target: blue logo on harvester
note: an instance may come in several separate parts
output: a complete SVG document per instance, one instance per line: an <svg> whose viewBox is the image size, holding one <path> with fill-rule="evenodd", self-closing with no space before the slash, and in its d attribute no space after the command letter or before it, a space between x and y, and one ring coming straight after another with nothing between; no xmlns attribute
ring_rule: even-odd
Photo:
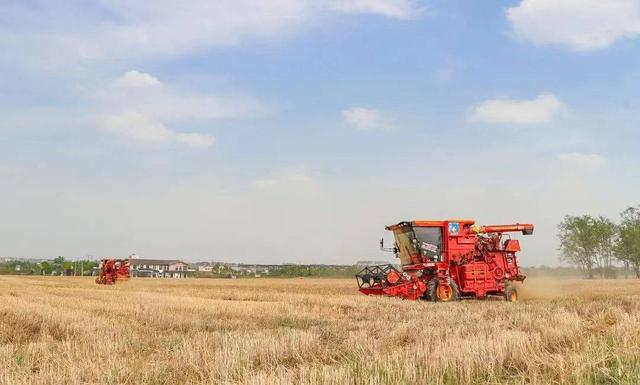
<svg viewBox="0 0 640 385"><path fill-rule="evenodd" d="M450 235L456 235L459 233L460 229L460 224L458 223L449 223L448 226L448 231Z"/></svg>

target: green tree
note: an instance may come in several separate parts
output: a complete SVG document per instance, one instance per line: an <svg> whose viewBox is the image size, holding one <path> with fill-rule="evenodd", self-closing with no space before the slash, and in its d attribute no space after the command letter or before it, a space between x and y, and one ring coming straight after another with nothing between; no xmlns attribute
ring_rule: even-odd
<svg viewBox="0 0 640 385"><path fill-rule="evenodd" d="M84 275L91 275L91 270L94 268L98 267L98 263L96 261L88 260L83 260L85 261L80 261L80 268Z"/></svg>
<svg viewBox="0 0 640 385"><path fill-rule="evenodd" d="M618 232L617 226L614 222L607 218L602 216L593 219L591 226L591 232L594 238L595 246L595 264L599 269L601 278L605 278L605 276L613 273L612 264L615 254L616 243Z"/></svg>
<svg viewBox="0 0 640 385"><path fill-rule="evenodd" d="M621 213L621 222L619 226L619 236L615 249L617 258L625 263L626 266L632 266L637 278L640 278L640 206L636 207L630 207Z"/></svg>
<svg viewBox="0 0 640 385"><path fill-rule="evenodd" d="M54 259L52 265L53 271L58 275L63 272L64 272L65 259L63 256L59 256L55 258Z"/></svg>
<svg viewBox="0 0 640 385"><path fill-rule="evenodd" d="M593 268L596 263L596 258L598 245L597 238L594 231L596 220L592 217L588 215L578 216L570 216L568 214L558 226L560 243L561 260L579 266L587 274L589 278L593 278Z"/></svg>
<svg viewBox="0 0 640 385"><path fill-rule="evenodd" d="M42 271L47 275L51 275L53 268L51 264L49 262L45 261L41 263L41 265Z"/></svg>

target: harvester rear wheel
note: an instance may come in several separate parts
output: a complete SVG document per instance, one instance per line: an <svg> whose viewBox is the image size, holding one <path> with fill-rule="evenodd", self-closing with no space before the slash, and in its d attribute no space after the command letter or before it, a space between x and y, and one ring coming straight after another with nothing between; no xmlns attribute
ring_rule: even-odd
<svg viewBox="0 0 640 385"><path fill-rule="evenodd" d="M517 302L519 298L516 286L510 285L506 287L505 292L505 300L509 302Z"/></svg>

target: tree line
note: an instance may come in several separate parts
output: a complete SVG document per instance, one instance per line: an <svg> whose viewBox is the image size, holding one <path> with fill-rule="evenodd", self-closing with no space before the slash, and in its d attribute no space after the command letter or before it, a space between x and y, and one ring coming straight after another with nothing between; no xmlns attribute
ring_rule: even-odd
<svg viewBox="0 0 640 385"><path fill-rule="evenodd" d="M596 273L602 278L609 277L615 270L613 266L616 260L624 264L625 272L632 268L637 278L640 278L640 206L628 208L622 212L618 223L602 216L595 217L590 215L574 216L567 215L558 226L560 243L561 261L580 267L589 278L593 278Z"/></svg>
<svg viewBox="0 0 640 385"><path fill-rule="evenodd" d="M98 262L90 260L74 261L66 260L63 256L59 256L51 260L38 262L26 260L16 260L3 263L0 263L0 274L39 275L90 275L92 269L98 267Z"/></svg>

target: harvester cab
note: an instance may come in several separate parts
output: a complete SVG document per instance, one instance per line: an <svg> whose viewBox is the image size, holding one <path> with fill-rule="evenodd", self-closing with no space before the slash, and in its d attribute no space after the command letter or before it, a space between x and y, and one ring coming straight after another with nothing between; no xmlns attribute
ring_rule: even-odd
<svg viewBox="0 0 640 385"><path fill-rule="evenodd" d="M523 224L488 226L477 226L473 220L446 220L442 221L418 221L402 222L385 227L394 234L395 243L393 248L385 248L381 239L381 250L393 252L400 261L402 271L392 265L383 265L366 267L356 275L360 291L368 295L378 295L397 296L413 300L421 298L437 301L448 301L460 298L481 298L501 296L510 301L515 301L519 297L512 281L523 281L526 277L520 272L515 252L520 251L519 241L504 233L517 232L527 235L533 234L533 225Z"/></svg>

